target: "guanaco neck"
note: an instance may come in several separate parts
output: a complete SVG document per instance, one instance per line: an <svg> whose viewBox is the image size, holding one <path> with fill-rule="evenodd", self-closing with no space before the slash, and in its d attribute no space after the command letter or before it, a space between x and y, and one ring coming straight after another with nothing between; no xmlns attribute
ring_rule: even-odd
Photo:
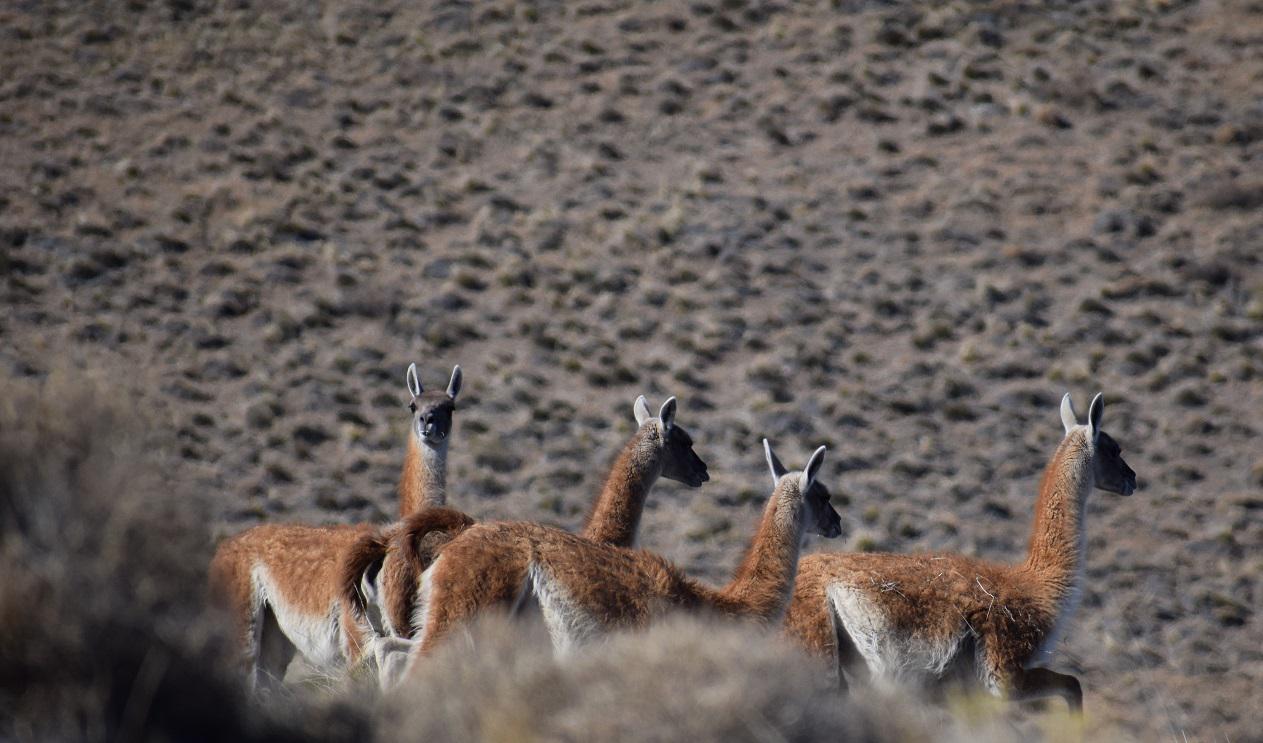
<svg viewBox="0 0 1263 743"><path fill-rule="evenodd" d="M1093 448L1087 438L1087 428L1079 428L1065 437L1045 469L1041 482L1033 526L1024 567L1037 576L1049 589L1053 598L1060 602L1076 590L1084 562L1085 535L1083 517L1086 499L1094 485Z"/></svg>
<svg viewBox="0 0 1263 743"><path fill-rule="evenodd" d="M635 544L647 494L662 472L661 431L658 424L650 422L641 426L620 452L607 478L581 533L585 539L616 546L630 547Z"/></svg>
<svg viewBox="0 0 1263 743"><path fill-rule="evenodd" d="M420 442L414 432L409 433L407 451L398 488L400 503L400 516L406 517L426 507L446 505L446 467L448 444L446 438L436 447Z"/></svg>
<svg viewBox="0 0 1263 743"><path fill-rule="evenodd" d="M714 596L718 609L771 623L778 622L788 604L795 580L805 525L797 483L781 485L766 507L753 540L730 582Z"/></svg>

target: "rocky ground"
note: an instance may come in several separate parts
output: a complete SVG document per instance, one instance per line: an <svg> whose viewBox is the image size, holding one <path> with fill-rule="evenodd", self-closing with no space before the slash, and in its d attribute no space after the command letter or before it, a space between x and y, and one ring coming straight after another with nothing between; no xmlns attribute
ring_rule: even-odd
<svg viewBox="0 0 1263 743"><path fill-rule="evenodd" d="M1086 595L1053 666L1083 679L1089 714L1142 738L1246 740L1258 735L1263 668L1263 449L1257 443L1263 402L1263 5L1257 2L943 3L932 9L861 2L214 3L7 2L0 10L0 367L11 378L69 369L106 379L177 429L180 478L219 497L219 535L265 521L356 521L388 518L408 419L403 369L416 360L426 386L442 386L455 362L466 370L451 463L452 502L479 517L533 518L577 526L612 454L631 431L634 396L674 396L714 479L700 491L660 484L644 523L642 543L717 581L735 564L769 488L758 440L768 435L791 464L827 442L826 474L848 534L812 549L953 549L1004 560L1022 554L1039 474L1061 435L1060 394L1106 392L1106 424L1141 479L1132 499L1097 493L1090 506Z"/></svg>

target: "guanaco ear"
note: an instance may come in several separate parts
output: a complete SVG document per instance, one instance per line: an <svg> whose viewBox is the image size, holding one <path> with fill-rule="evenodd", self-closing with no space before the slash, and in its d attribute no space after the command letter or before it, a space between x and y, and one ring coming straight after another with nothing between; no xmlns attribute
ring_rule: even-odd
<svg viewBox="0 0 1263 743"><path fill-rule="evenodd" d="M460 365L455 365L447 389L447 394L450 399L455 400L461 389L463 377Z"/></svg>
<svg viewBox="0 0 1263 743"><path fill-rule="evenodd" d="M777 485L781 476L785 475L788 471L775 454L768 439L764 438L763 443L767 462L772 475L773 487Z"/></svg>
<svg viewBox="0 0 1263 743"><path fill-rule="evenodd" d="M1078 425L1077 416L1073 404L1070 393L1067 392L1063 397L1060 408L1060 413L1065 433L1069 433L1071 429Z"/></svg>
<svg viewBox="0 0 1263 743"><path fill-rule="evenodd" d="M634 406L634 413L638 426L643 425L651 416L646 397L642 395L636 399Z"/></svg>
<svg viewBox="0 0 1263 743"><path fill-rule="evenodd" d="M677 401L674 396L667 399L663 404L660 410L659 417L664 433L669 432L674 424L674 421L677 409Z"/></svg>
<svg viewBox="0 0 1263 743"><path fill-rule="evenodd" d="M406 375L406 381L408 389L414 399L422 394L422 388L418 377L415 362L409 365Z"/></svg>
<svg viewBox="0 0 1263 743"><path fill-rule="evenodd" d="M805 494L814 482L823 463L824 455L826 447L822 445L813 453L800 477L799 485L801 493Z"/></svg>
<svg viewBox="0 0 1263 743"><path fill-rule="evenodd" d="M1102 392L1098 392L1091 402L1088 416L1091 433L1094 441L1101 431L1101 423L1104 405Z"/></svg>

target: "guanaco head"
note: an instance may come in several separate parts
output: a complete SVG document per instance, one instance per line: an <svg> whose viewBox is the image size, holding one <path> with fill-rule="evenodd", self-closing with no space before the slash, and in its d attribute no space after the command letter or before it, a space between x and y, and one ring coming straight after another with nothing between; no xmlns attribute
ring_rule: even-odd
<svg viewBox="0 0 1263 743"><path fill-rule="evenodd" d="M807 466L801 474L800 489L805 494L803 499L807 509L805 520L811 532L826 538L836 538L842 533L840 516L830 503L831 495L827 488L816 477L823 462L825 447L821 446L813 454ZM774 488L779 482L781 477L789 473L772 449L768 439L762 439L768 464L771 471Z"/></svg>
<svg viewBox="0 0 1263 743"><path fill-rule="evenodd" d="M1100 489L1125 496L1131 495L1136 490L1136 474L1121 457L1121 448L1114 439L1100 428L1104 405L1102 393L1098 393L1091 402L1087 424L1079 425L1070 394L1066 393L1062 400L1060 412L1066 436L1079 429L1085 429L1084 434L1094 450L1094 464L1095 486Z"/></svg>
<svg viewBox="0 0 1263 743"><path fill-rule="evenodd" d="M677 403L675 396L668 398L663 404L657 417L651 415L646 398L642 395L634 402L634 415L642 431L647 426L656 426L659 432L656 441L661 450L663 465L662 476L682 483L691 487L698 487L709 479L707 466L693 450L693 443L689 434L675 422Z"/></svg>
<svg viewBox="0 0 1263 743"><path fill-rule="evenodd" d="M446 392L428 392L424 391L418 377L415 362L408 367L406 381L411 397L409 407L414 416L413 431L420 441L433 447L437 447L445 441L451 431L456 398L460 392L462 381L462 373L459 365L454 367Z"/></svg>

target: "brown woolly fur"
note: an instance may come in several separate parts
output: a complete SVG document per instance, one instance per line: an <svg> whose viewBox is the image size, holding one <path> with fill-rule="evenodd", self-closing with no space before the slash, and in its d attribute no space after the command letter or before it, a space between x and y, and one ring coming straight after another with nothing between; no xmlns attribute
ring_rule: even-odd
<svg viewBox="0 0 1263 743"><path fill-rule="evenodd" d="M416 586L422 572L432 564L442 546L477 522L470 517L453 509L433 508L407 518L402 528L395 537L395 543L400 546L400 560L395 562L384 571L383 580L389 587L389 592L383 591L384 595L398 597L398 601L388 604L386 608L395 627L405 628L410 626L414 605L415 594L410 588Z"/></svg>
<svg viewBox="0 0 1263 743"><path fill-rule="evenodd" d="M1134 489L1135 477L1110 437L1092 426L1067 424L1067 434L1048 463L1041 482L1027 558L1017 565L998 564L955 554L822 553L803 558L786 621L787 632L814 654L835 656L842 672L887 682L980 684L995 695L1018 699L1061 695L1075 712L1081 708L1081 688L1076 678L1035 666L1045 662L1076 605L1083 567L1083 512L1088 492L1095 486L1128 495Z"/></svg>
<svg viewBox="0 0 1263 743"><path fill-rule="evenodd" d="M373 569L380 570L390 540L399 527L397 523L360 534L354 542L345 550L338 574L340 598L344 610L352 620L358 622L366 618L366 599L362 593L360 582L361 576L374 577Z"/></svg>
<svg viewBox="0 0 1263 743"><path fill-rule="evenodd" d="M420 510L427 501L426 485L427 481L420 473L424 466L421 449L423 445L419 443L414 435L409 435L407 445L407 452L404 462L398 487L399 511L401 517L405 517Z"/></svg>
<svg viewBox="0 0 1263 743"><path fill-rule="evenodd" d="M411 619L416 597L415 592L420 575L432 563L440 548L458 534L476 523L471 517L452 508L426 508L395 524L362 535L348 551L341 572L341 598L345 607L357 622L364 621L368 608L360 584L361 577L368 573L369 580L380 581L381 608L398 635L406 638L411 636Z"/></svg>
<svg viewBox="0 0 1263 743"><path fill-rule="evenodd" d="M326 556L330 551L342 555L363 535L372 532L372 525L299 526L266 524L250 529L224 541L211 564L211 589L221 593L226 587L233 596L250 590L250 574L241 570L257 560L267 564L277 575L276 582L283 592L278 598L306 613L319 613L327 607L325 592L322 587L336 575L337 563L331 563Z"/></svg>
<svg viewBox="0 0 1263 743"><path fill-rule="evenodd" d="M777 533L778 503L774 498L763 513L756 537L751 543L734 573L733 579L726 589L716 596L720 607L730 612L737 611L747 613L770 623L779 620L789 600L789 593L794 583L801 539L797 541L769 538Z"/></svg>
<svg viewBox="0 0 1263 743"><path fill-rule="evenodd" d="M618 546L630 546L634 543L650 482L658 476L650 470L649 454L661 438L660 428L653 425L641 426L635 435L624 445L604 482L602 490L593 504L581 533L586 539Z"/></svg>
<svg viewBox="0 0 1263 743"><path fill-rule="evenodd" d="M810 479L797 473L782 477L767 505L749 553L727 587L717 589L698 583L657 554L596 543L565 532L534 524L489 524L472 527L447 545L431 570L429 598L421 643L413 653L430 653L453 627L484 611L516 600L529 588L538 602L556 648L563 651L616 628L643 626L668 608L707 609L719 615L770 624L778 621L789 598L805 523L816 504L806 505L799 484L813 480L820 456L816 456Z"/></svg>

